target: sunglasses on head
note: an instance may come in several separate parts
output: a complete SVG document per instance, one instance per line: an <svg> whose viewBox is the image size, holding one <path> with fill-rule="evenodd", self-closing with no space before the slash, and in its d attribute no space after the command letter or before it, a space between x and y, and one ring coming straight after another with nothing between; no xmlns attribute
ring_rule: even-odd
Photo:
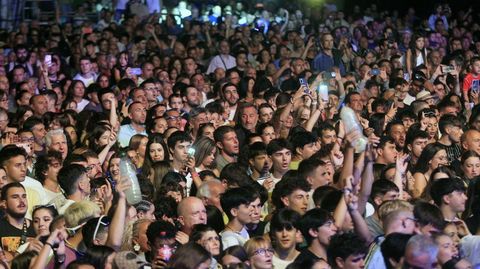
<svg viewBox="0 0 480 269"><path fill-rule="evenodd" d="M111 225L110 224L110 219L106 216L104 215L100 217L97 222L93 237L93 240L95 240L99 229L100 227L100 225L107 226Z"/></svg>

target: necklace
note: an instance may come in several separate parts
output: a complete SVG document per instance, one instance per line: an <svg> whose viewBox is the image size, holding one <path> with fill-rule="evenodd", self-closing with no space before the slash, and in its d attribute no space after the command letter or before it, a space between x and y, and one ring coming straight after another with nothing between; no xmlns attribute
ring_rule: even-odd
<svg viewBox="0 0 480 269"><path fill-rule="evenodd" d="M22 245L26 242L27 236L27 221L28 220L24 219L22 231L21 242L20 240L20 245Z"/></svg>

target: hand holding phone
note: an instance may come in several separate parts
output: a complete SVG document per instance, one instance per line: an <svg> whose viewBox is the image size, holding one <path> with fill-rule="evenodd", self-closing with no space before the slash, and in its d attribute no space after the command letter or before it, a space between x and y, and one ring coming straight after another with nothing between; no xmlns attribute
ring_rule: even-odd
<svg viewBox="0 0 480 269"><path fill-rule="evenodd" d="M300 85L305 86L305 88L304 93L307 94L311 94L311 92L308 85L307 81L303 78L299 78L299 81Z"/></svg>
<svg viewBox="0 0 480 269"><path fill-rule="evenodd" d="M131 68L130 71L131 74L134 75L138 76L142 74L142 72L141 68Z"/></svg>
<svg viewBox="0 0 480 269"><path fill-rule="evenodd" d="M375 68L370 71L370 75L375 76L379 75L380 74L380 70L376 68Z"/></svg>
<svg viewBox="0 0 480 269"><path fill-rule="evenodd" d="M45 64L47 67L51 67L52 63L52 55L48 54L46 55L45 56L45 61L44 59Z"/></svg>
<svg viewBox="0 0 480 269"><path fill-rule="evenodd" d="M454 71L455 69L456 68L452 65L445 66L443 65L442 64L441 69L442 73L450 73Z"/></svg>
<svg viewBox="0 0 480 269"><path fill-rule="evenodd" d="M328 94L328 87L325 83L321 83L318 87L318 93L320 97L324 102L328 102L329 101Z"/></svg>

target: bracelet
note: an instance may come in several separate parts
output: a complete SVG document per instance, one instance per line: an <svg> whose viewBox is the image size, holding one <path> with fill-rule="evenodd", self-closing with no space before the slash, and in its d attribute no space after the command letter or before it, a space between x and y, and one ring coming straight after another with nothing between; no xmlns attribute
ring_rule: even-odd
<svg viewBox="0 0 480 269"><path fill-rule="evenodd" d="M343 190L344 195L345 194L348 194L352 192L353 190L349 188L345 187Z"/></svg>
<svg viewBox="0 0 480 269"><path fill-rule="evenodd" d="M44 245L46 245L50 246L53 251L54 247L53 244L49 243L50 242L45 242Z"/></svg>

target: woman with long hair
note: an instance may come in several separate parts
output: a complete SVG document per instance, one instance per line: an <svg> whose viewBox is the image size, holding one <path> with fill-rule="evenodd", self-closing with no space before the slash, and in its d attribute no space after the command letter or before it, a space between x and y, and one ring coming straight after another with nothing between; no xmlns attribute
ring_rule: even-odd
<svg viewBox="0 0 480 269"><path fill-rule="evenodd" d="M171 168L169 160L163 160L165 161L160 161L153 163L151 170L149 179L150 179L154 186L155 190L157 190L158 191L161 187L163 180L163 179L167 173L171 171Z"/></svg>
<svg viewBox="0 0 480 269"><path fill-rule="evenodd" d="M433 170L440 166L444 166L448 165L448 158L447 153L443 146L436 144L428 144L424 149L421 154L417 162L416 166L414 170L414 184L413 189L409 190L412 192L414 198L420 197L428 183Z"/></svg>
<svg viewBox="0 0 480 269"><path fill-rule="evenodd" d="M148 137L144 135L140 134L136 134L131 137L131 138L129 142L128 151L127 153L136 167L139 169L143 166L144 160L145 160L146 146L148 142Z"/></svg>
<svg viewBox="0 0 480 269"><path fill-rule="evenodd" d="M145 153L145 157L142 168L142 174L147 177L151 177L153 164L160 161L169 160L169 152L167 147L163 140L163 136L159 134L152 134L149 138L146 147Z"/></svg>
<svg viewBox="0 0 480 269"><path fill-rule="evenodd" d="M480 175L480 157L476 152L469 150L462 154L461 161L461 169L463 173L463 179L467 185L476 177Z"/></svg>
<svg viewBox="0 0 480 269"><path fill-rule="evenodd" d="M194 142L192 146L195 150L195 155L194 153L195 161L195 167L198 173L202 171L207 170L213 171L218 177L219 173L215 167L215 157L217 149L214 141L207 137L203 137L198 139Z"/></svg>
<svg viewBox="0 0 480 269"><path fill-rule="evenodd" d="M425 46L425 40L423 36L417 34L412 37L410 44L410 46L406 53L405 60L407 71L410 75L411 76L412 75L412 71L418 66L422 64L428 65L427 64L427 52Z"/></svg>
<svg viewBox="0 0 480 269"><path fill-rule="evenodd" d="M84 140L88 147L93 151L97 153L100 163L103 164L109 155L110 151L116 142L116 134L108 123L101 122L95 125L92 132L88 132Z"/></svg>
<svg viewBox="0 0 480 269"><path fill-rule="evenodd" d="M71 100L75 101L77 105L76 110L78 112L80 112L91 102L85 98L87 94L86 93L86 88L83 82L79 80L73 80L69 88L68 89L66 96L66 100Z"/></svg>
<svg viewBox="0 0 480 269"><path fill-rule="evenodd" d="M114 80L117 84L126 74L127 69L129 66L129 62L130 62L128 53L127 51L123 51L118 54L117 59L117 63L113 69L112 71Z"/></svg>
<svg viewBox="0 0 480 269"><path fill-rule="evenodd" d="M218 264L216 258L220 255L221 245L221 241L218 234L214 229L209 226L205 224L198 224L194 226L189 239L191 243L192 241L200 245L208 251L212 257L210 268L216 268L217 264Z"/></svg>
<svg viewBox="0 0 480 269"><path fill-rule="evenodd" d="M110 83L110 79L108 75L104 74L100 74L97 79L96 82L101 88L109 88L111 87Z"/></svg>

